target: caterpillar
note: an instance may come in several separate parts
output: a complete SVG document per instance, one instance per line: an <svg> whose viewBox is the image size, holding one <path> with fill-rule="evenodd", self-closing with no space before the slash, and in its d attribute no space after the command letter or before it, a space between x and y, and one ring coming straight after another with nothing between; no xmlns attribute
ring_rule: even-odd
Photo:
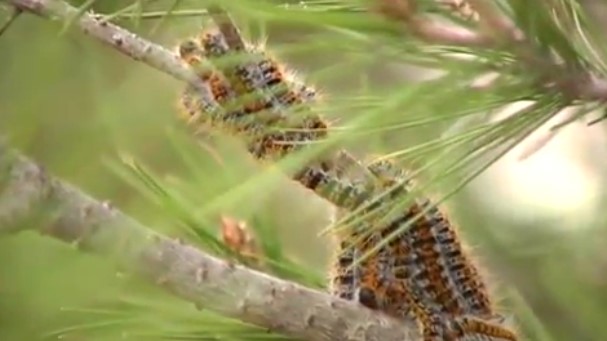
<svg viewBox="0 0 607 341"><path fill-rule="evenodd" d="M412 205L408 206L400 217L396 219L385 228L379 230L380 238L384 238L427 208L427 212L408 229L400 234L388 245L389 263L386 267L393 276L400 280L402 286L409 290L419 305L415 314L420 319L424 318L424 337L429 340L474 340L478 339L499 340L518 340L516 334L500 325L504 319L501 315L497 314L489 297L488 290L470 256L464 252L463 243L453 223L427 198L418 198ZM395 183L405 176L404 171L395 167L391 162L385 161L371 166L372 173L384 179L388 179L387 183Z"/></svg>
<svg viewBox="0 0 607 341"><path fill-rule="evenodd" d="M199 76L210 85L212 94L217 97L218 103L227 107L227 112L223 117L213 118L200 113L203 107L192 86L187 88L180 97L181 116L195 125L208 124L243 137L248 149L256 158L264 160L275 160L307 147L307 143L319 141L327 136L328 123L319 115L309 114L295 119L285 114L293 111L292 105L309 101L313 98L314 90L304 85L299 84L292 90L293 86L283 78L283 72L265 73L264 80L250 80L252 72L238 72L246 68L237 65L230 67L225 63L220 67L206 71ZM363 181L336 181L337 167L329 158L310 162L294 175L294 179L326 199L340 207L352 208L356 207L365 200L369 190ZM180 57L194 67L198 66L203 57L212 60L229 53L224 39L219 32L205 31L198 41L190 39L182 43L179 48ZM251 94L256 95L253 84L271 84L282 87L277 100L273 94L264 98L259 95L250 102L238 103L239 99ZM270 58L258 64L264 65L264 70L280 70L279 66L269 66L277 63ZM227 79L236 77L240 86L234 86ZM273 109L276 113L264 115L264 110ZM289 119L296 122L289 127Z"/></svg>
<svg viewBox="0 0 607 341"><path fill-rule="evenodd" d="M362 255L425 209L432 206L428 199L420 199L407 207L388 224L379 227L373 219L365 219L353 228L339 235L339 245L330 276L330 293L342 298L356 301L370 308L401 318L412 318L420 324L424 341L519 340L514 332L502 326L502 317L495 313L485 285L470 258L463 252L462 243L452 223L436 208L432 208L410 227L370 257L360 261ZM329 126L323 118L312 112L309 106L315 99L315 91L287 76L281 64L261 50L246 45L230 46L230 41L220 32L211 30L181 44L178 53L184 61L196 68L204 60L214 67L201 72L199 77L208 82L217 101L226 108L226 114L220 117L206 116L193 88L187 87L180 97L181 111L194 126L204 124L214 126L242 137L250 153L260 160L271 161L287 156L327 137ZM334 155L316 158L305 165L292 179L348 212L368 204L380 193L391 187L388 197L365 208L366 212L373 210L379 215L395 205L397 196L409 190L402 171L390 163L380 163L367 167L369 175L360 179L351 179L342 175ZM224 61L237 54L243 54L246 60Z"/></svg>

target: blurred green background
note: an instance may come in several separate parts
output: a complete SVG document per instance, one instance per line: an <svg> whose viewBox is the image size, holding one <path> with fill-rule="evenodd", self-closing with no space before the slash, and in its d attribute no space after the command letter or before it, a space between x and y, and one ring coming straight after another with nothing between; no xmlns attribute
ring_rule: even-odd
<svg viewBox="0 0 607 341"><path fill-rule="evenodd" d="M183 188L183 197L205 225L216 230L221 214L243 219L276 240L286 256L322 280L332 243L316 234L331 221L331 206L281 176L274 175L263 185L256 177L266 171L246 156L237 141L210 131L201 148L184 132L175 116L177 95L183 85L172 78L120 54L73 29L59 36L61 25L29 15L22 15L0 39L0 134L8 136L12 144L62 178L77 185L100 200L107 200L144 223L174 236L186 234L172 225L171 218L111 167L123 154L132 156L177 189ZM588 129L582 124L574 124L531 158L519 164L509 156L445 203L446 207L490 275L501 305L514 311L517 321L532 340L607 340L607 260L604 210L607 138L601 124ZM0 340L35 340L60 337L67 340L154 339L212 318L117 271L105 260L78 252L75 248L30 232L0 239ZM319 88L324 98L319 109L339 125L376 106L371 99L367 105L354 105L368 97L380 102L382 97L428 76L428 71L402 64L389 48L385 51L363 33L358 36L320 27L322 17L309 15L308 22L293 20L272 21L267 8L245 1L237 17L246 35L255 39L266 35L269 48ZM380 155L441 136L452 122L419 128L353 136L347 146L360 155ZM115 22L157 43L173 48L182 38L196 34L204 20L201 15L160 20L118 18ZM119 300L162 304L152 313L116 306L124 315L72 311ZM387 109L371 122L379 126L406 122L406 107ZM93 5L96 12L111 13L125 6L124 2L104 0ZM142 12L168 9L173 1L151 1ZM218 339L251 339L231 324L235 334ZM604 5L595 2L587 4L599 19ZM201 3L182 1L178 8L202 8ZM200 168L192 170L182 155L188 153ZM192 333L199 340L212 340L217 336ZM252 192L241 192L243 183L253 184ZM149 321L156 319L167 322L161 327ZM1 10L0 17L8 17L8 9ZM447 111L449 103L439 103Z"/></svg>

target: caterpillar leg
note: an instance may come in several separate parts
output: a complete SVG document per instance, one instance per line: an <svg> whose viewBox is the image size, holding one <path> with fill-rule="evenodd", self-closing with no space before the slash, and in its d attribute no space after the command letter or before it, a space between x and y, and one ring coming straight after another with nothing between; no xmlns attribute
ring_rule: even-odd
<svg viewBox="0 0 607 341"><path fill-rule="evenodd" d="M489 321L472 316L463 316L454 318L453 324L462 330L464 336L459 339L462 341L515 341L519 340L516 334L511 330L503 326L492 321Z"/></svg>
<svg viewBox="0 0 607 341"><path fill-rule="evenodd" d="M431 314L421 318L420 321L424 341L519 341L517 335L512 331L501 325L469 315L463 316L449 317L437 314Z"/></svg>

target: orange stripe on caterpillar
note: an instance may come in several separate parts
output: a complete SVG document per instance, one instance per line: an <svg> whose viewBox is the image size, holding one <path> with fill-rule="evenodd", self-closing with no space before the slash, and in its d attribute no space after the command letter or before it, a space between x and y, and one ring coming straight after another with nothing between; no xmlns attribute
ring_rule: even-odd
<svg viewBox="0 0 607 341"><path fill-rule="evenodd" d="M220 104L224 104L227 99L231 96L231 90L229 84L220 73L212 70L205 69L203 72L199 72L199 77L209 85L211 89L211 92L215 100ZM189 39L179 44L178 51L180 58L193 67L199 66L202 62L205 52L202 46L199 45L198 42L192 39Z"/></svg>

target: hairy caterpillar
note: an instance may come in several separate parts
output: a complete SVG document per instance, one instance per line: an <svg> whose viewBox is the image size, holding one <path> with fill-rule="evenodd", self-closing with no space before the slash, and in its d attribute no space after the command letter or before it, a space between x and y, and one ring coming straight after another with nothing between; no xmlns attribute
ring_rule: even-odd
<svg viewBox="0 0 607 341"><path fill-rule="evenodd" d="M475 266L462 250L461 242L453 226L437 208L432 209L407 230L370 257L352 266L360 256L431 204L428 200L418 200L385 226L379 226L372 220L364 220L354 229L339 235L340 245L331 276L331 293L345 299L355 300L366 306L400 318L412 317L420 323L425 341L518 340L515 334L502 326L500 318L494 311L484 284ZM196 124L210 124L241 136L254 156L263 160L275 160L302 149L309 143L324 139L328 133L328 123L305 106L316 98L313 90L288 78L281 65L262 51L243 45L231 47L228 40L219 32L207 31L198 38L181 44L180 55L187 62L196 67L203 59L215 67L199 75L209 83L218 102L227 108L227 114L221 117L206 117L194 91L190 88L186 89L181 98L182 109L188 119ZM333 156L314 159L293 176L295 180L345 210L353 210L368 202L391 184L401 183L403 176L400 170L388 163L380 163L367 168L371 175L362 179L351 179L341 175ZM393 189L388 198L367 208L381 213L396 204L394 197L408 191L405 183ZM235 54L244 54L245 60L224 61Z"/></svg>
<svg viewBox="0 0 607 341"><path fill-rule="evenodd" d="M431 208L408 229L388 244L389 264L382 266L398 280L401 291L408 290L418 305L413 313L421 320L424 327L424 337L428 340L475 340L480 339L495 340L518 340L516 334L501 326L503 318L495 312L487 288L471 258L463 249L462 242L455 227L439 209L432 206L428 199L423 198L417 200L405 210L402 215L386 227L379 230L379 238L383 238L426 208ZM405 174L389 162L383 162L371 166L372 172L389 183L401 181Z"/></svg>

